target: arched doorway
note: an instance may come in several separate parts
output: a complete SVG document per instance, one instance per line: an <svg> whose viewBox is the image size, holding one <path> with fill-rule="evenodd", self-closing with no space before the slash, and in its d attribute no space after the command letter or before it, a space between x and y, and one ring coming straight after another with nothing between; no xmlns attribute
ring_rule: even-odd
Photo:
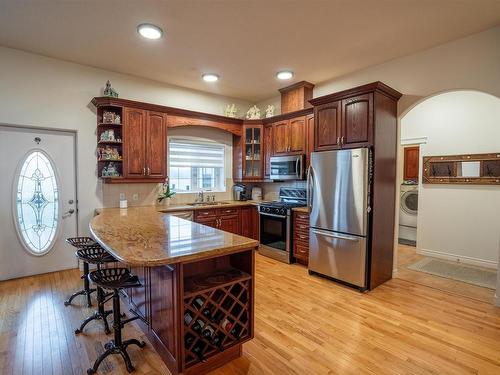
<svg viewBox="0 0 500 375"><path fill-rule="evenodd" d="M404 146L419 146L419 160L417 185L418 193L418 212L415 241L416 241L415 258L408 261L418 260L422 255L441 259L495 269L497 268L500 243L500 190L498 186L423 185L421 181L421 161L423 156L500 152L500 99L492 95L474 90L456 90L438 93L425 98L416 103L402 114L398 120L400 139L398 158L397 189L396 206L395 276L400 277L407 272L402 257L407 255L399 253L398 239L400 235L400 227L401 187L403 175ZM437 283L444 288L454 283L444 279ZM484 298L493 300L494 290L489 291ZM471 292L475 292L474 288L467 287Z"/></svg>

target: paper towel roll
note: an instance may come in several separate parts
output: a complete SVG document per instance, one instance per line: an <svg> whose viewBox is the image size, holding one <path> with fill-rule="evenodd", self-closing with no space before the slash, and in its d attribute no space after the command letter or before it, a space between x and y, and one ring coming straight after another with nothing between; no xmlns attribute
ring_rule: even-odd
<svg viewBox="0 0 500 375"><path fill-rule="evenodd" d="M123 209L127 208L128 204L127 200L120 200L119 205L119 207Z"/></svg>

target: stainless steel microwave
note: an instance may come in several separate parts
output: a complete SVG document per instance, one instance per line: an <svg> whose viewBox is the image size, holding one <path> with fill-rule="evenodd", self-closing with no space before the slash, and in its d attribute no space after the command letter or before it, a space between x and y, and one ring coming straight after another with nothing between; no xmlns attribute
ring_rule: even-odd
<svg viewBox="0 0 500 375"><path fill-rule="evenodd" d="M284 156L276 156L270 158L270 179L275 180L302 180L304 177L304 163L305 155L301 154L302 155Z"/></svg>

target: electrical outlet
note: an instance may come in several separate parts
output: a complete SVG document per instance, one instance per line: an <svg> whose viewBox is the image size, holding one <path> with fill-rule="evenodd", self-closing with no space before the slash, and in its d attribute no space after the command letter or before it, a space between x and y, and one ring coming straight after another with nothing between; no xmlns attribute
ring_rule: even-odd
<svg viewBox="0 0 500 375"><path fill-rule="evenodd" d="M120 199L121 200L125 200L126 196L125 197L125 193L120 193L119 197Z"/></svg>
<svg viewBox="0 0 500 375"><path fill-rule="evenodd" d="M139 195L138 193L134 193L132 196L132 199L133 201L137 201L139 199Z"/></svg>

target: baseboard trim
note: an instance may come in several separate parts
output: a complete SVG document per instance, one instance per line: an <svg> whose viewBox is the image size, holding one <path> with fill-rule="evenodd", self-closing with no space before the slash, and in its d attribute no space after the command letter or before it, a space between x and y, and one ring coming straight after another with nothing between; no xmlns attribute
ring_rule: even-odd
<svg viewBox="0 0 500 375"><path fill-rule="evenodd" d="M498 269L498 262L490 261L472 257L462 256L457 255L448 253L435 251L431 250L417 248L416 253L421 255L433 257L457 262L466 264L494 269Z"/></svg>

